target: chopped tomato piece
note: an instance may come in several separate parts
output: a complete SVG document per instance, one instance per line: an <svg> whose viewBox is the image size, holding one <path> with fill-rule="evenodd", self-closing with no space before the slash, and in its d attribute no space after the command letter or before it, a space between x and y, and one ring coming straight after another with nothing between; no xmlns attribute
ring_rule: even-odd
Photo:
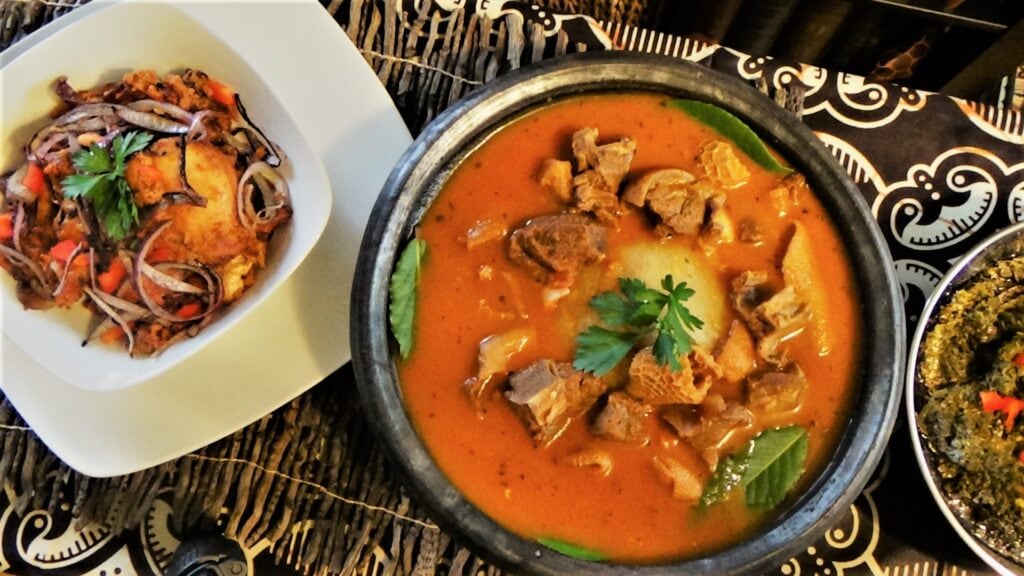
<svg viewBox="0 0 1024 576"><path fill-rule="evenodd" d="M0 242L10 240L13 236L13 216L9 213L0 214Z"/></svg>
<svg viewBox="0 0 1024 576"><path fill-rule="evenodd" d="M116 291L121 284L127 274L127 270L120 258L114 258L106 271L97 275L97 281L101 290L107 293L112 293Z"/></svg>
<svg viewBox="0 0 1024 576"><path fill-rule="evenodd" d="M45 178L44 173L41 167L34 163L29 163L28 168L22 180L22 183L27 189L36 194L44 193L45 187Z"/></svg>
<svg viewBox="0 0 1024 576"><path fill-rule="evenodd" d="M1019 367L1024 368L1024 353L1018 353L1013 357L1012 362Z"/></svg>
<svg viewBox="0 0 1024 576"><path fill-rule="evenodd" d="M1018 453L1018 459L1022 462L1020 463L1024 463L1024 451L1022 451L1019 455Z"/></svg>
<svg viewBox="0 0 1024 576"><path fill-rule="evenodd" d="M1005 404L1005 398L997 392L993 391L982 391L980 394L983 409L987 412L994 412L1001 409Z"/></svg>
<svg viewBox="0 0 1024 576"><path fill-rule="evenodd" d="M217 102L229 108L233 108L235 104L235 92L225 85L213 79L209 79L208 84L211 90L211 98Z"/></svg>
<svg viewBox="0 0 1024 576"><path fill-rule="evenodd" d="M66 262L70 259L71 255L75 250L79 243L77 241L68 239L57 243L50 249L49 253L51 257L62 262Z"/></svg>
<svg viewBox="0 0 1024 576"><path fill-rule="evenodd" d="M173 256L171 249L165 245L155 246L146 254L146 261L150 263L156 263L165 262L171 260Z"/></svg>
<svg viewBox="0 0 1024 576"><path fill-rule="evenodd" d="M200 304L193 302L185 304L178 309L176 313L179 317L186 318L192 318L198 316L201 312Z"/></svg>
<svg viewBox="0 0 1024 576"><path fill-rule="evenodd" d="M101 341L107 344L111 344L117 342L126 335L124 331L120 326L115 325L104 331L100 336Z"/></svg>

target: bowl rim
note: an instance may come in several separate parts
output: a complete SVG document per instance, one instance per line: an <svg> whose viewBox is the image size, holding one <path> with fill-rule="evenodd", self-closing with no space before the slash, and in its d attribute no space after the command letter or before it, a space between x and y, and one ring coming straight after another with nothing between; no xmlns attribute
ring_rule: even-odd
<svg viewBox="0 0 1024 576"><path fill-rule="evenodd" d="M952 510L937 482L932 464L932 451L925 446L924 435L917 420L919 390L917 366L922 342L934 315L950 294L971 280L981 270L997 261L1011 256L1015 252L1009 244L1015 240L1024 241L1024 222L1018 222L991 234L984 238L956 262L942 277L928 298L920 315L908 352L908 363L905 373L904 411L909 423L907 427L919 471L941 513L963 542L988 566L1003 576L1024 576L1024 566L1016 564L977 538L967 526L964 519ZM1024 246L1017 246L1017 253Z"/></svg>
<svg viewBox="0 0 1024 576"><path fill-rule="evenodd" d="M401 474L414 480L405 484L443 527L460 535L476 550L499 565L534 574L656 574L685 571L737 574L776 567L832 525L849 507L867 483L883 453L895 422L903 380L905 338L902 302L889 250L861 193L814 134L793 115L781 112L776 104L736 78L678 59L646 54L612 51L578 54L542 61L493 81L447 109L420 134L391 173L372 212L360 250L353 290L351 320L354 370L363 407ZM749 540L703 556L660 564L631 565L587 562L562 555L506 530L465 499L443 475L418 436L404 407L394 367L387 323L387 288L398 250L455 165L475 141L530 109L573 95L611 92L651 92L711 101L744 119L810 180L819 197L835 222L850 223L836 230L845 237L849 257L855 268L861 296L879 299L863 311L862 327L881 332L862 343L862 384L850 402L849 425L838 440L837 449L843 456L827 464L805 493ZM437 152L452 143L459 149Z"/></svg>

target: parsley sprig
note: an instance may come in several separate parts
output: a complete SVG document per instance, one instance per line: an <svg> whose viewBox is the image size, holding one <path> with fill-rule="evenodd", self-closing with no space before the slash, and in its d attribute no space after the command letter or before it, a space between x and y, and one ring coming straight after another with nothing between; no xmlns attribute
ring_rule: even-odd
<svg viewBox="0 0 1024 576"><path fill-rule="evenodd" d="M679 358L692 350L692 337L689 331L699 330L704 323L683 304L696 293L683 282L675 284L672 275L662 278L661 290L650 288L641 280L634 278L619 278L620 292L610 291L595 296L589 304L608 328L594 325L589 327L576 337L577 348L573 365L576 369L591 372L599 376L610 371L623 359L642 337L651 332L658 332L653 349L656 361L662 365L668 365L674 372L682 369Z"/></svg>
<svg viewBox="0 0 1024 576"><path fill-rule="evenodd" d="M68 198L87 197L95 213L102 223L108 235L114 240L120 240L126 237L132 228L139 220L137 207L131 190L124 176L127 159L133 154L146 148L154 137L150 133L133 131L115 137L108 149L95 143L87 149L78 150L72 157L72 163L78 173L65 177L62 182L64 196Z"/></svg>

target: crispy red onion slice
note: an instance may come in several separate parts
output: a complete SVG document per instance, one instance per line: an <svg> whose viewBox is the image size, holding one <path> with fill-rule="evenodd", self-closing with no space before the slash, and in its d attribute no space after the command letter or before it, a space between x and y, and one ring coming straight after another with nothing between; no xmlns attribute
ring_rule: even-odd
<svg viewBox="0 0 1024 576"><path fill-rule="evenodd" d="M128 123L156 132L174 134L187 134L189 125L173 121L157 114L146 112L142 112L126 107L119 107L116 111L117 115Z"/></svg>
<svg viewBox="0 0 1024 576"><path fill-rule="evenodd" d="M75 259L83 249L84 245L80 242L71 253L69 256L57 286L52 293L52 297L56 297L62 292L67 280L70 270Z"/></svg>
<svg viewBox="0 0 1024 576"><path fill-rule="evenodd" d="M133 356L134 346L134 336L128 323L130 320L120 314L116 311L101 298L91 288L85 288L84 292L105 314L123 330L127 337L128 343L127 349L129 356ZM104 325L101 323L86 339L83 343L83 346L96 335L102 333L99 328Z"/></svg>
<svg viewBox="0 0 1024 576"><path fill-rule="evenodd" d="M14 264L24 267L30 271L35 277L36 282L30 284L33 290L41 297L50 299L49 287L41 268L32 260L19 251L0 243L0 255L4 256Z"/></svg>
<svg viewBox="0 0 1024 576"><path fill-rule="evenodd" d="M240 178L236 192L236 209L240 222L243 226L250 229L270 221L276 214L277 210L286 205L289 198L289 192L287 182L281 175L268 164L264 162L255 162L249 166ZM257 212L253 204L253 185L249 183L250 179L256 183L256 187L263 196L264 208ZM266 188L273 188L272 192Z"/></svg>
<svg viewBox="0 0 1024 576"><path fill-rule="evenodd" d="M160 115L172 118L180 122L188 124L192 123L194 119L194 115L180 107L169 103L151 99L145 99L129 103L128 107L137 111L149 113L156 113Z"/></svg>
<svg viewBox="0 0 1024 576"><path fill-rule="evenodd" d="M239 94L235 92L235 101L237 110L246 123L255 131L267 149L268 153L265 162L274 167L280 166L282 162L282 158L280 153L276 147L256 124L252 122L248 116Z"/></svg>
<svg viewBox="0 0 1024 576"><path fill-rule="evenodd" d="M208 131L204 123L205 118L209 117L213 112L209 110L201 110L193 115L190 121L189 129L187 135L189 140L194 141L198 141L207 139Z"/></svg>
<svg viewBox="0 0 1024 576"><path fill-rule="evenodd" d="M101 290L96 290L95 295L113 308L132 315L134 319L144 318L151 315L150 311L143 307Z"/></svg>
<svg viewBox="0 0 1024 576"><path fill-rule="evenodd" d="M143 261L137 263L141 268L141 272L148 278L161 288L175 292L194 294L204 294L209 292L209 289L204 289L164 273L159 269ZM188 267L187 269L191 271L199 271L198 267Z"/></svg>

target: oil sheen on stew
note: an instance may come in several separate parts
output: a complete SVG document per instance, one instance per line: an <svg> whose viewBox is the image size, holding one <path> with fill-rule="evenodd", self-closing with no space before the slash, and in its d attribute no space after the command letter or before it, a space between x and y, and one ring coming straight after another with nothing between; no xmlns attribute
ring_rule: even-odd
<svg viewBox="0 0 1024 576"><path fill-rule="evenodd" d="M768 171L743 153L737 145L680 110L669 97L652 94L605 94L564 100L533 111L496 132L461 162L421 221L416 234L427 246L420 273L413 347L398 369L409 414L440 468L466 497L499 523L526 538L570 543L616 562L658 562L704 554L743 539L794 500L824 466L838 439L857 378L859 354L858 296L847 258L832 221L799 174ZM658 290L671 274L671 288L683 281L693 294L681 304L702 323L687 329L692 349L667 362L655 315L624 326L599 325L627 336L625 357L608 370L579 371L579 335L606 318L592 298L625 302L620 278ZM804 473L773 510L748 505L742 485L729 491L722 500L703 507L699 500L716 467L768 429L799 430L807 435Z"/></svg>

